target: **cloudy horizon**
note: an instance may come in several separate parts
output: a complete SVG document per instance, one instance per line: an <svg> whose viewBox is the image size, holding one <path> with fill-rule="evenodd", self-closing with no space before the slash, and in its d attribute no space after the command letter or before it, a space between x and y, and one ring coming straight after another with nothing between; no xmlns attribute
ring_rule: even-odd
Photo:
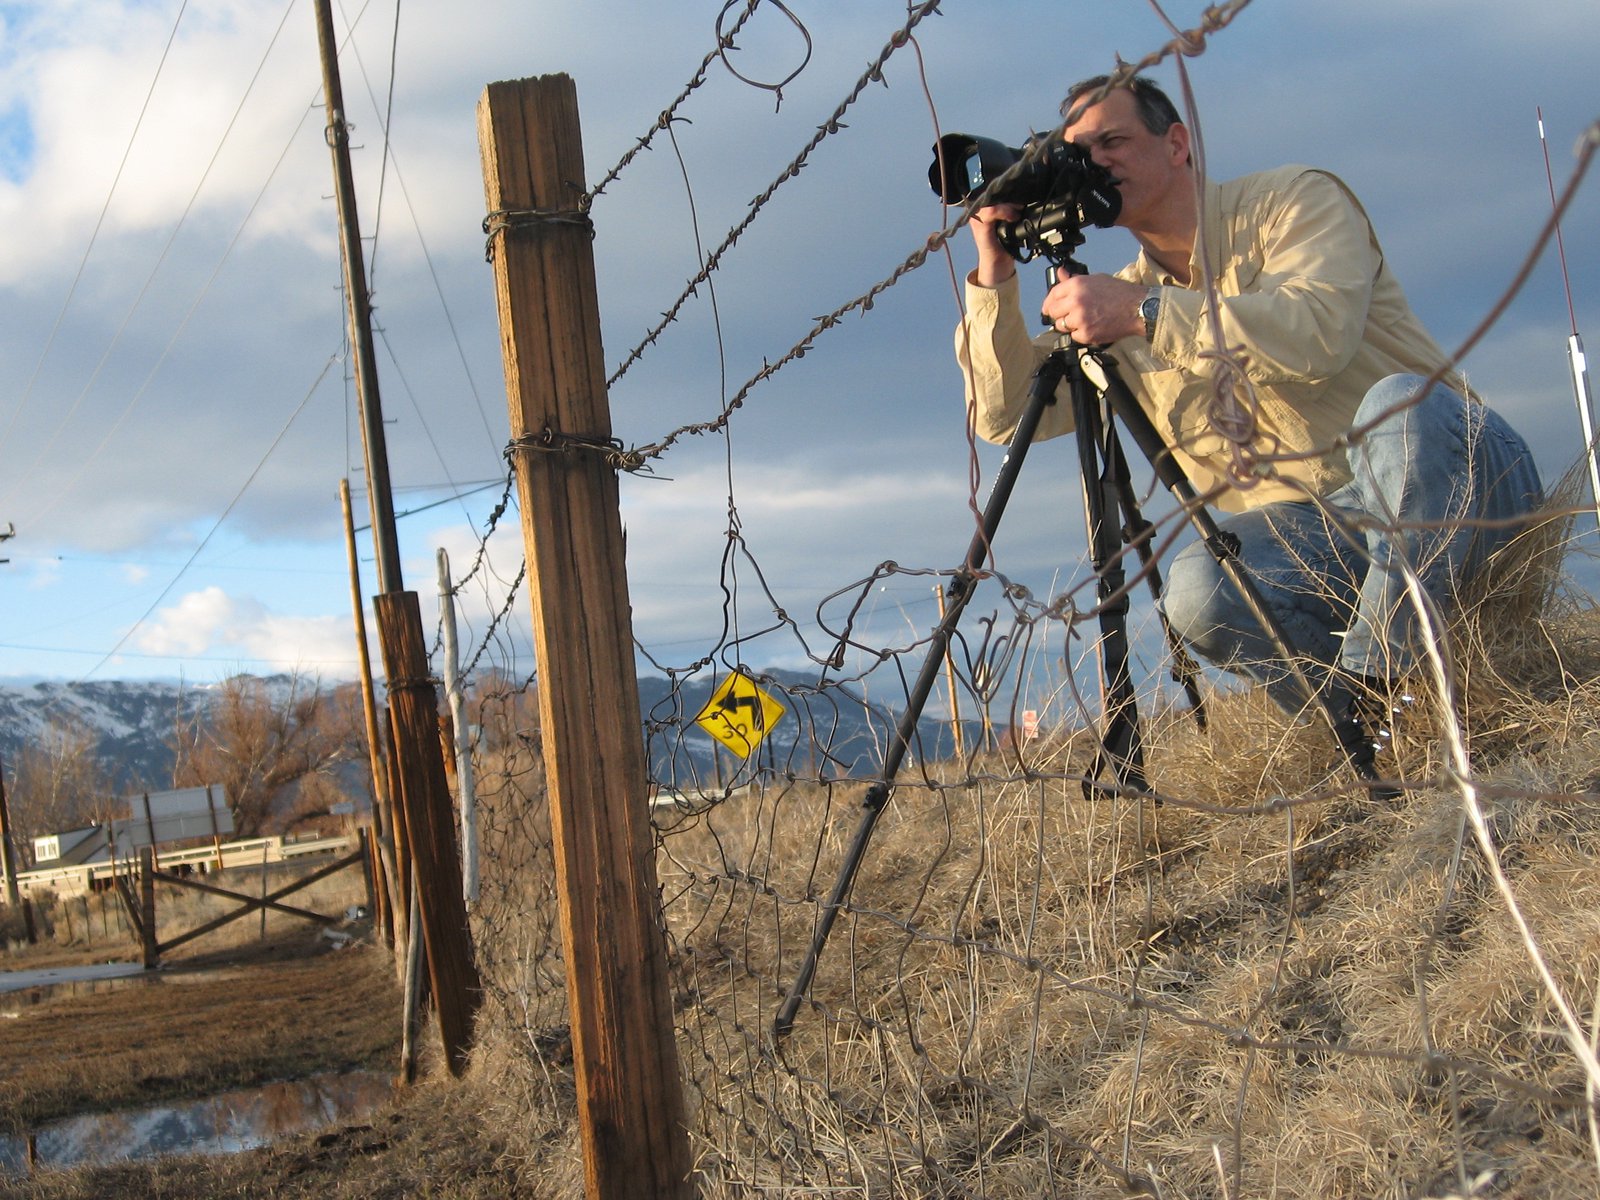
<svg viewBox="0 0 1600 1200"><path fill-rule="evenodd" d="M0 530L5 613L0 678L211 677L237 670L295 669L348 679L355 659L338 481L349 478L365 525L360 442L345 355L335 215L310 0L268 7L236 0L28 0L0 3L0 218L10 235L0 262ZM900 282L750 394L724 438L687 438L622 488L636 635L663 665L693 663L721 638L725 612L740 637L771 624L775 602L800 628L753 644L757 665L786 665L827 644L856 596L885 644L933 624L932 573L958 563L1000 450L980 447L974 472L950 350L957 275L972 261L965 235ZM379 368L406 580L433 620L437 549L465 571L502 490L507 423L491 273L484 260L475 104L488 81L562 72L576 80L591 185L645 133L710 51L721 5L495 3L459 6L335 5L335 26L356 29L340 58L379 335ZM1335 170L1360 194L1412 302L1448 350L1459 344L1500 298L1551 212L1534 110L1541 107L1558 188L1572 171L1574 140L1600 116L1591 60L1600 11L1570 0L1506 16L1486 2L1285 6L1258 0L1188 61L1211 172L1222 177L1296 160ZM1065 82L1144 55L1171 36L1150 7L1016 1L1002 6L949 3L922 23L794 179L784 182L680 317L611 390L616 436L634 446L705 419L827 314L885 278L945 221L924 177L935 125L1017 140L1052 120ZM840 102L906 16L904 2L789 5L811 39L811 59L777 96L715 63L674 124L595 201L595 246L607 364L618 364ZM1565 356L1569 315L1553 248L1464 367L1474 386L1525 432L1548 481L1571 465L1581 447ZM1070 445L1039 448L996 546L1002 571L1042 593L1064 589L1083 573L1081 512ZM491 635L529 664L526 596L496 622L522 554L515 509L502 516L486 570L463 592L465 644ZM1600 337L1600 182L1587 180L1562 225L1579 330ZM806 39L777 9L759 9L732 57L747 80L778 81L803 61ZM1092 269L1115 269L1131 252L1123 232L1094 233L1083 254ZM731 509L742 541L731 578L724 572ZM1195 24L1203 5L1168 6L1179 26ZM1151 73L1178 94L1172 63ZM889 560L907 569L869 583Z"/></svg>

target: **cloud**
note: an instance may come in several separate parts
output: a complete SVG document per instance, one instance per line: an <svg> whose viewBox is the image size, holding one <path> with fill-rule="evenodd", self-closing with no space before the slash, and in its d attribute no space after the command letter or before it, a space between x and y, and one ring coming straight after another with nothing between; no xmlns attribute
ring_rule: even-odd
<svg viewBox="0 0 1600 1200"><path fill-rule="evenodd" d="M313 25L304 6L281 7L236 0L191 0L131 151L128 143L173 26L170 8L110 0L6 6L0 45L0 146L31 130L31 150L0 153L0 209L9 242L0 266L0 517L19 527L13 555L112 551L136 559L186 550L234 503L222 530L260 561L344 560L334 486L364 470L346 361L337 244ZM1168 40L1159 18L1138 6L1092 16L1036 1L1008 7L958 6L924 23L797 172L772 183L832 114L905 13L890 6L821 6L805 14L814 58L781 95L743 84L713 59L679 115L596 201L594 246L607 367L619 362L768 188L759 219L737 237L706 284L610 393L615 433L631 446L711 416L838 306L891 274L945 219L924 180L936 111L943 126L1014 139L1052 120L1064 84ZM1331 167L1356 186L1417 309L1447 346L1478 321L1511 275L1549 207L1531 114L1543 104L1559 181L1575 134L1595 116L1589 55L1600 21L1587 0L1541 5L1508 27L1485 0L1400 7L1364 0L1344 6L1248 6L1189 67L1214 169L1226 175L1297 159ZM487 81L565 72L577 82L590 183L636 146L713 47L717 4L643 8L629 0L547 5L491 1L397 10L371 6L341 58L363 226L376 287L380 380L391 476L399 487L450 488L499 474L506 427L493 280L485 263L475 107ZM934 260L816 338L803 358L752 388L730 423L732 442L686 436L655 468L672 482L624 481L637 621L653 637L702 636L721 619L730 452L738 522L754 565L797 613L886 560L947 569L969 538L968 460L949 345L955 286L972 257L964 233L952 243L953 271ZM1081 520L1070 447L1036 450L996 548L1016 575L1048 586L1054 564L1078 562ZM1570 410L1564 383L1518 361L1532 344L1492 337L1467 366L1524 419L1541 454L1563 449L1548 412ZM435 545L465 565L491 498L400 525L408 578L430 609ZM1595 329L1600 188L1590 183L1566 224L1581 324ZM734 64L755 80L791 70L796 33L777 9L760 8ZM475 637L488 636L521 556L516 532L461 602ZM1515 305L1506 330L1557 323L1560 290L1542 278ZM1132 251L1121 231L1093 235L1084 256L1096 270L1119 266ZM316 588L315 610L344 615L348 597L332 582ZM245 595L199 563L191 591ZM1060 42L1048 59L1019 50L1019 32ZM1180 26L1197 23L1197 0L1171 13ZM999 458L985 447L979 497ZM1024 296L1043 291L1039 270L1027 269Z"/></svg>
<svg viewBox="0 0 1600 1200"><path fill-rule="evenodd" d="M248 596L233 596L215 585L181 596L174 604L162 607L135 635L132 645L148 655L225 659L235 656L250 663L252 669L263 663L270 670L300 669L330 678L349 678L355 674L356 656L350 619L330 616L297 616L271 612L260 602Z"/></svg>

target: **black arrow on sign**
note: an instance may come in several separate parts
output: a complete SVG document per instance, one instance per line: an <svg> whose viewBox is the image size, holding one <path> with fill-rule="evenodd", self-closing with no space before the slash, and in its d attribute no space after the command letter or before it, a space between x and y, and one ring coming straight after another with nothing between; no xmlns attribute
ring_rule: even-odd
<svg viewBox="0 0 1600 1200"><path fill-rule="evenodd" d="M757 730L764 729L764 711L761 705L759 697L754 695L740 696L735 696L730 693L721 700L719 708L725 712L745 708L750 710L752 718L751 727Z"/></svg>

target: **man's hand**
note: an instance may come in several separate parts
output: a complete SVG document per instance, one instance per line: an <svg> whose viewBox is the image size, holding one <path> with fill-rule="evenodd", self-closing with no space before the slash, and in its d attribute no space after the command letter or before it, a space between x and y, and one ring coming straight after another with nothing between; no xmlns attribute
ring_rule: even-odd
<svg viewBox="0 0 1600 1200"><path fill-rule="evenodd" d="M978 262L973 281L985 288L997 287L1016 274L1016 263L1000 242L992 227L996 221L1015 221L1021 216L1020 209L1013 205L1003 204L977 209L969 219L968 224L978 252Z"/></svg>
<svg viewBox="0 0 1600 1200"><path fill-rule="evenodd" d="M1105 345L1125 337L1144 337L1144 325L1138 309L1149 289L1106 274L1063 276L1048 293L1042 305L1043 314L1055 329L1085 346Z"/></svg>

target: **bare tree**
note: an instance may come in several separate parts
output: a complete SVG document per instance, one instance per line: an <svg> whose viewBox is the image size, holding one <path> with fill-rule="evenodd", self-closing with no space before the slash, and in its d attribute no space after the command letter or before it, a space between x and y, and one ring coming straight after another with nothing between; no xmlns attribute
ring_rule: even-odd
<svg viewBox="0 0 1600 1200"><path fill-rule="evenodd" d="M473 685L469 705L470 718L479 731L479 748L485 751L505 751L520 745L537 752L539 744L539 727L537 685L533 679L517 680L496 669L480 672Z"/></svg>
<svg viewBox="0 0 1600 1200"><path fill-rule="evenodd" d="M327 784L339 770L363 770L359 723L350 704L296 673L285 684L246 675L232 676L220 685L220 694L211 705L179 712L172 741L176 756L173 782L176 787L222 784L235 816L235 829L240 836L255 836L287 817L302 783L315 779Z"/></svg>
<svg viewBox="0 0 1600 1200"><path fill-rule="evenodd" d="M103 821L109 817L114 803L110 773L100 755L96 739L90 730L54 716L39 737L23 747L15 757L13 779L7 790L17 852L31 862L32 838Z"/></svg>

